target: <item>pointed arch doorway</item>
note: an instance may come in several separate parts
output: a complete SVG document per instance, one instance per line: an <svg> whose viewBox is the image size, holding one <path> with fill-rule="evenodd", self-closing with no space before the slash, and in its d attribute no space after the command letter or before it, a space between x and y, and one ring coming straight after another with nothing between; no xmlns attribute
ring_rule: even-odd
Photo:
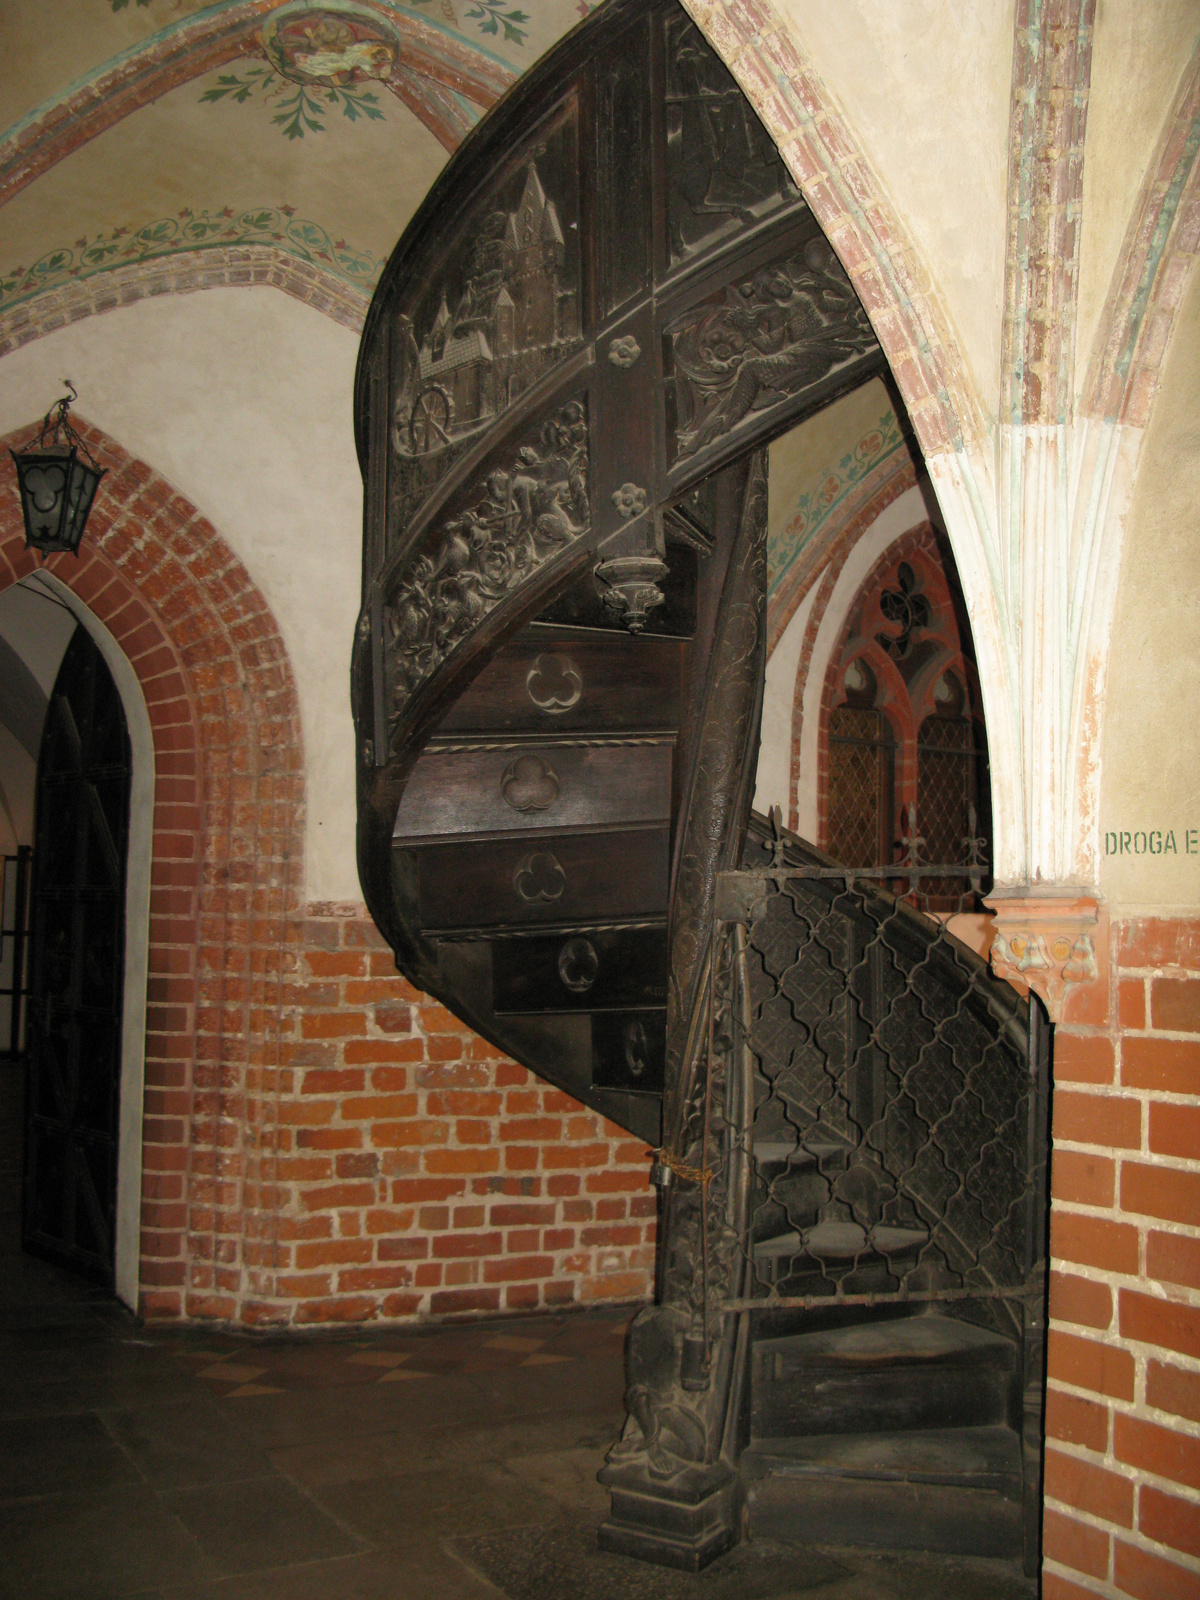
<svg viewBox="0 0 1200 1600"><path fill-rule="evenodd" d="M99 648L85 627L77 627L59 668L43 731L37 774L22 1242L25 1249L113 1286L116 1267L117 1204L125 950L125 910L132 762L129 732L120 694Z"/></svg>

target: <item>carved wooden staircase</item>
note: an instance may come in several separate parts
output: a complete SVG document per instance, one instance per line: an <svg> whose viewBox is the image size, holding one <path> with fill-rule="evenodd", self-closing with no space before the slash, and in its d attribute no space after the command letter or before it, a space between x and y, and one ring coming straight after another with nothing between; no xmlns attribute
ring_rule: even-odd
<svg viewBox="0 0 1200 1600"><path fill-rule="evenodd" d="M1036 1454L1041 1192L1033 1166L1038 1100L1029 1090L1027 1009L964 950L877 887L828 878L834 866L750 815L765 657L766 441L884 369L867 317L756 116L676 0L610 0L506 96L452 160L385 269L362 339L355 416L365 487L363 598L351 671L357 735L360 874L368 904L405 974L514 1057L660 1150L659 1294L630 1335L630 1421L603 1474L614 1500L603 1543L662 1562L698 1569L750 1526L890 1543L910 1534L951 1548L1028 1549Z"/></svg>
<svg viewBox="0 0 1200 1600"><path fill-rule="evenodd" d="M685 595L664 615L654 636L636 639L608 628L590 576L500 648L440 723L416 761L396 814L393 857L397 901L409 927L438 946L438 977L520 1058L552 1062L554 1080L656 1145L659 1139L667 989L667 923L674 766L692 618Z"/></svg>

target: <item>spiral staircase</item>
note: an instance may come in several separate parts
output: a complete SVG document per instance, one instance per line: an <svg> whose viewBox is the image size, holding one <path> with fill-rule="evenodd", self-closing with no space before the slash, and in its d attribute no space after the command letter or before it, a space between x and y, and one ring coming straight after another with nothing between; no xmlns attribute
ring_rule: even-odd
<svg viewBox="0 0 1200 1600"><path fill-rule="evenodd" d="M675 0L610 0L522 80L464 143L397 247L374 298L360 350L355 422L365 487L363 598L353 654L361 878L370 909L407 976L532 1070L654 1146L660 1195L658 1295L630 1333L628 1423L603 1473L614 1506L601 1542L648 1559L697 1570L751 1528L803 1539L940 1548L1037 1561L1039 1489L1045 1043L1036 1016L960 945L894 897L895 884L862 880L750 814L765 659L767 441L886 369L867 316L768 136L729 75Z"/></svg>

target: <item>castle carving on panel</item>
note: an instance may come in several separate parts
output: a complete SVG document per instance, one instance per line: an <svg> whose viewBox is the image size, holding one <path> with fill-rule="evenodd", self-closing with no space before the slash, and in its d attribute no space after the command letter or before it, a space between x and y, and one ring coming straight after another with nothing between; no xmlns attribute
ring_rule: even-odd
<svg viewBox="0 0 1200 1600"><path fill-rule="evenodd" d="M419 346L410 318L401 318L402 370L393 410L393 445L399 456L418 457L437 452L496 417L579 337L577 291L568 272L565 234L555 202L548 197L535 164L529 163L519 206L512 212L497 210L487 215L474 242L469 273L452 311L444 289L437 314Z"/></svg>

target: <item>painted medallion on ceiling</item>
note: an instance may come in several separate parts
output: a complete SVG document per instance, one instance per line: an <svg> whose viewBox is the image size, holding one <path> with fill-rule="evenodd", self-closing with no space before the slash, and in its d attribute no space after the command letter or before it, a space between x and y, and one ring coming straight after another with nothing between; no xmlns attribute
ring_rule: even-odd
<svg viewBox="0 0 1200 1600"><path fill-rule="evenodd" d="M325 7L315 9L303 0L301 4L281 7L265 20L262 32L263 51L276 71L293 82L342 89L371 80L386 84L400 55L400 42L396 33L380 14L355 8Z"/></svg>

